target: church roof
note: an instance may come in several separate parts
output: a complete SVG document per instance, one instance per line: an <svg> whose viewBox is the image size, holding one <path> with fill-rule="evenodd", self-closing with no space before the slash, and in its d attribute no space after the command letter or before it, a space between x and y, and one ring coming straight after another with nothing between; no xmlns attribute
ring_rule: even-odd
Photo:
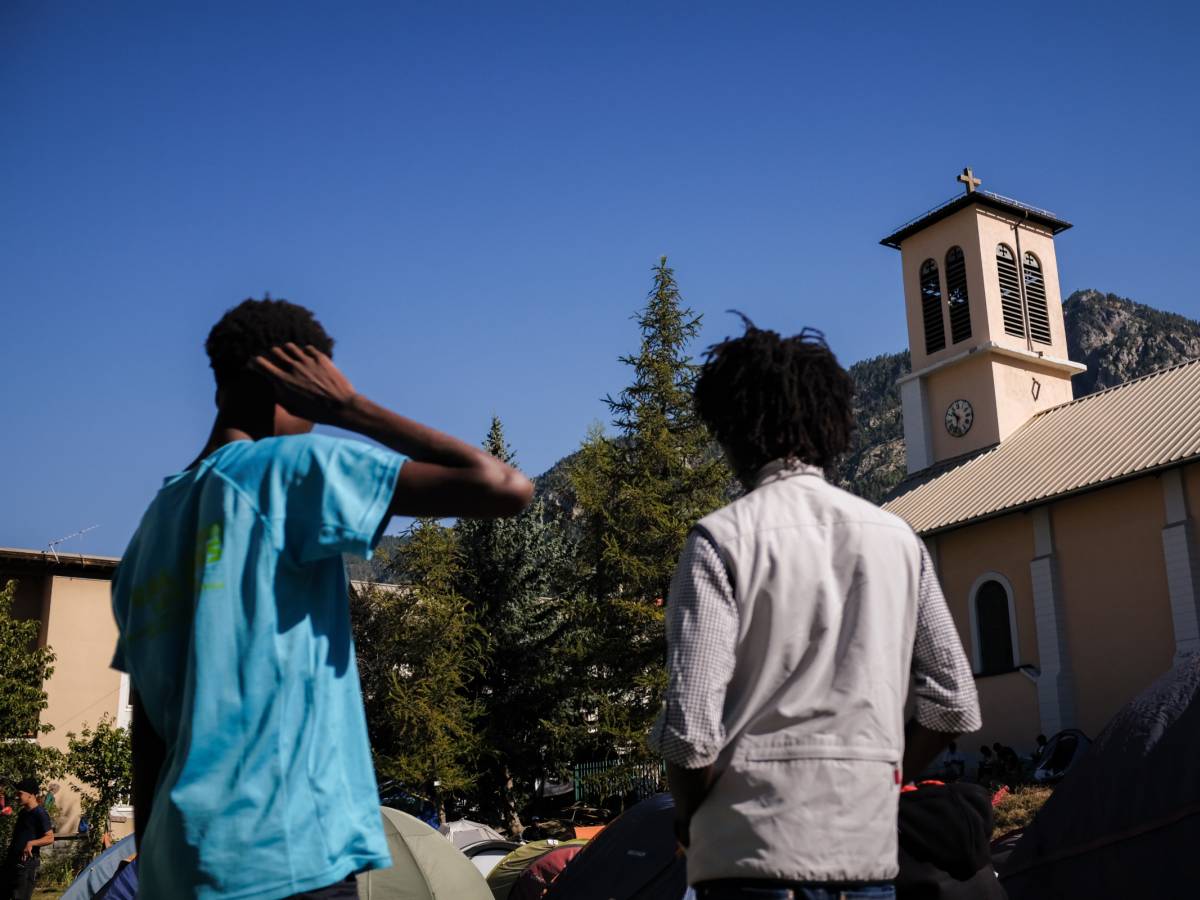
<svg viewBox="0 0 1200 900"><path fill-rule="evenodd" d="M1071 224L1050 211L1031 206L989 191L975 190L968 193L960 194L905 224L880 241L882 245L899 249L901 242L916 233L972 204L977 204L1014 215L1047 228L1055 235L1071 227Z"/></svg>
<svg viewBox="0 0 1200 900"><path fill-rule="evenodd" d="M906 520L919 534L930 534L1035 505L1200 458L1200 358L1041 412L999 444L911 475L896 488L884 508Z"/></svg>

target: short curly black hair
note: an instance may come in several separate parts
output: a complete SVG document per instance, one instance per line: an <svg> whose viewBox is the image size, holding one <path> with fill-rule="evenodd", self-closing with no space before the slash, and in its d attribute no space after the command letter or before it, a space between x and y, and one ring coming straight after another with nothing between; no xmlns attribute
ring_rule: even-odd
<svg viewBox="0 0 1200 900"><path fill-rule="evenodd" d="M785 459L827 468L848 448L855 426L852 407L854 386L849 374L842 368L819 330L806 328L799 334L785 339L776 332L757 328L745 315L732 310L741 317L747 329L741 337L727 339L708 348L694 391L697 413L731 456L740 476L750 475L772 460Z"/></svg>
<svg viewBox="0 0 1200 900"><path fill-rule="evenodd" d="M210 331L205 346L218 387L225 386L245 373L249 361L275 346L293 342L301 346L311 345L332 358L334 342L309 309L282 299L272 299L268 297L261 300L247 299L227 311Z"/></svg>

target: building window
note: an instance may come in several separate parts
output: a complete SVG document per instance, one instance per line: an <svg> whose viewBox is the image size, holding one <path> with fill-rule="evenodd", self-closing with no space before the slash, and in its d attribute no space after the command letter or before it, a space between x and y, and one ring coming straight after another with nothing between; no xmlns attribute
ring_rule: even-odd
<svg viewBox="0 0 1200 900"><path fill-rule="evenodd" d="M958 246L953 246L946 255L946 271L947 295L951 328L952 343L956 344L971 338L971 326L965 260L962 249Z"/></svg>
<svg viewBox="0 0 1200 900"><path fill-rule="evenodd" d="M996 254L1004 329L1007 334L1022 338L1025 338L1024 318L1022 313L1019 277L1013 252L1006 244L998 244Z"/></svg>
<svg viewBox="0 0 1200 900"><path fill-rule="evenodd" d="M1030 336L1033 341L1045 344L1051 344L1050 326L1042 267L1039 260L1031 253L1025 252L1023 264L1028 313Z"/></svg>
<svg viewBox="0 0 1200 900"><path fill-rule="evenodd" d="M927 355L942 350L945 346L945 333L942 312L942 298L937 263L932 259L927 259L922 265L920 271L920 289L922 300L922 310L925 333L925 351Z"/></svg>
<svg viewBox="0 0 1200 900"><path fill-rule="evenodd" d="M1017 668L1014 606L1010 587L996 575L980 578L972 594L971 607L976 669L977 675L990 675L1008 672Z"/></svg>

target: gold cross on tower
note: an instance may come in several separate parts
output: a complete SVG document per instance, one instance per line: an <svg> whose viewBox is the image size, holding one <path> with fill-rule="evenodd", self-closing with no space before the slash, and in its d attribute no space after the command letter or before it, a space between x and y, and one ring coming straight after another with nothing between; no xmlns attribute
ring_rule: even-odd
<svg viewBox="0 0 1200 900"><path fill-rule="evenodd" d="M970 167L966 167L961 174L956 177L957 181L964 184L968 194L973 192L977 186L981 184L981 180L973 176L973 172Z"/></svg>

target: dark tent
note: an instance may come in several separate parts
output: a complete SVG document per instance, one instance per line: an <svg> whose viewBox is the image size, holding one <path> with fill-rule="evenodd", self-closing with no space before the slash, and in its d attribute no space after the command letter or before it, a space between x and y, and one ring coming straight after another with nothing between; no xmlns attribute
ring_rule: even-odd
<svg viewBox="0 0 1200 900"><path fill-rule="evenodd" d="M1114 898L1149 897L1188 897L1200 894L1194 848L1200 845L1200 679L1200 655L1189 656L1118 713L1062 781L1003 864L999 875L1012 900L1038 900L1063 897Z"/></svg>
<svg viewBox="0 0 1200 900"><path fill-rule="evenodd" d="M138 887L137 861L135 857L132 861L122 861L120 867L109 882L100 889L95 895L95 900L137 900Z"/></svg>
<svg viewBox="0 0 1200 900"><path fill-rule="evenodd" d="M609 825L583 849L553 883L546 895L547 900L681 900L687 890L685 861L678 849L673 829L674 807L670 794L658 794L638 803Z"/></svg>
<svg viewBox="0 0 1200 900"><path fill-rule="evenodd" d="M1091 742L1082 731L1075 729L1067 729L1056 734L1048 741L1034 763L1033 780L1039 783L1053 784L1061 780L1075 763L1082 758Z"/></svg>
<svg viewBox="0 0 1200 900"><path fill-rule="evenodd" d="M136 852L135 836L131 834L117 842L94 859L80 874L62 896L62 900L91 900L95 895L113 876L122 860L132 857Z"/></svg>
<svg viewBox="0 0 1200 900"><path fill-rule="evenodd" d="M580 844L564 844L552 850L535 860L518 878L509 895L509 900L540 900L548 887L584 847Z"/></svg>

